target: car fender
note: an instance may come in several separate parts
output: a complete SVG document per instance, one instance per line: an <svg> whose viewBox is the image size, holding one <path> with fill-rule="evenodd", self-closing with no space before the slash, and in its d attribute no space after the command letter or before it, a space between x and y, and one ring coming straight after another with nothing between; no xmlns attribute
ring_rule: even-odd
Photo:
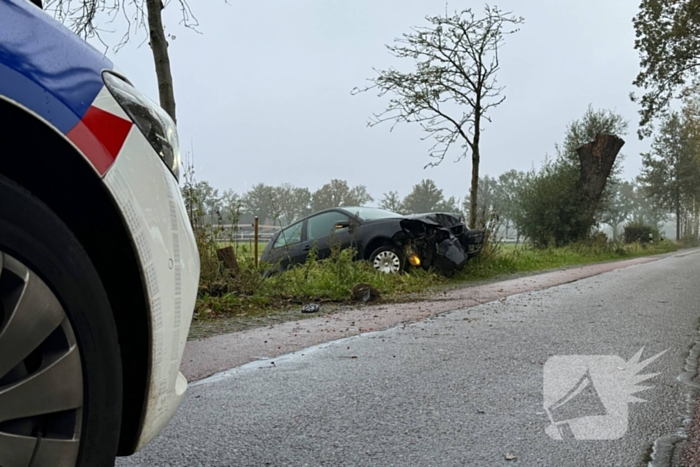
<svg viewBox="0 0 700 467"><path fill-rule="evenodd" d="M359 226L350 234L355 236L358 257L368 259L372 252L381 245L393 243L400 247L403 245L396 240L399 240L395 237L403 231L400 225L400 219L381 219L383 220L368 222Z"/></svg>

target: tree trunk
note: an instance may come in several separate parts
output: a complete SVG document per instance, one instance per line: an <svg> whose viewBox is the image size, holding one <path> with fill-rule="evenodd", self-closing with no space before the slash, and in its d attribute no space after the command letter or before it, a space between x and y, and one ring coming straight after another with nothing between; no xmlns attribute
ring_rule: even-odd
<svg viewBox="0 0 700 467"><path fill-rule="evenodd" d="M472 153L472 172L470 194L470 203L469 228L472 229L476 228L477 212L478 201L477 196L478 196L479 168L480 159L479 155L478 146L474 146Z"/></svg>
<svg viewBox="0 0 700 467"><path fill-rule="evenodd" d="M678 241L682 238L681 231L681 224L680 207L681 209L680 202L680 189L677 185L675 196L675 204L676 226L676 241Z"/></svg>
<svg viewBox="0 0 700 467"><path fill-rule="evenodd" d="M481 115L480 96L477 96L474 123L474 134L471 146L472 152L472 172L470 194L470 211L468 227L472 229L476 227L478 200L479 167L480 161L480 153L479 149L480 139L480 119Z"/></svg>
<svg viewBox="0 0 700 467"><path fill-rule="evenodd" d="M693 236L697 241L699 234L700 236L700 216L698 216L698 211L700 207L700 205L696 204L695 201L695 197L693 194Z"/></svg>
<svg viewBox="0 0 700 467"><path fill-rule="evenodd" d="M579 158L581 167L579 180L585 219L589 226L593 224L595 217L595 212L598 206L614 163L619 152L625 143L622 139L614 135L598 134L594 141L578 148L576 151Z"/></svg>
<svg viewBox="0 0 700 467"><path fill-rule="evenodd" d="M176 110L172 77L168 51L168 45L163 26L161 14L164 7L161 0L146 0L148 16L150 45L153 55L158 84L160 105L172 118L176 123Z"/></svg>

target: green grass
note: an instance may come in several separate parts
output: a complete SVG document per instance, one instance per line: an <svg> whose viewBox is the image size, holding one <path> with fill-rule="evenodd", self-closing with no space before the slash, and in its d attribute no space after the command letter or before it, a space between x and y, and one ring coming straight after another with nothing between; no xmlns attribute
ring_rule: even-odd
<svg viewBox="0 0 700 467"><path fill-rule="evenodd" d="M520 245L516 248L512 245L501 245L496 252L481 260L467 265L464 272L460 275L459 280L487 279L501 275L547 270L570 266L581 265L626 259L670 252L677 250L677 245L673 242L667 240L654 245L633 244L629 245L594 245L580 244L557 248L537 249L524 245Z"/></svg>
<svg viewBox="0 0 700 467"><path fill-rule="evenodd" d="M526 248L528 247L522 243L501 243L500 247L502 251L513 251L517 249L521 249Z"/></svg>
<svg viewBox="0 0 700 467"><path fill-rule="evenodd" d="M669 240L655 245L573 245L561 248L535 249L525 245L488 245L478 259L470 261L465 269L449 279L434 273L416 269L407 274L389 275L377 272L366 261L352 261L351 250L336 251L330 259L317 262L312 255L305 264L280 274L264 279L254 267L249 245L241 244L237 247L241 272L238 277L232 278L220 275L213 279L211 271L221 272L220 268L206 267L208 273L203 277L205 284L200 290L200 297L196 303L195 320L231 316L258 315L271 311L277 311L313 301L322 302L350 303L352 288L358 284L369 284L381 293L381 300L394 302L416 298L416 294L434 292L448 286L456 286L474 281L481 281L509 275L651 255L675 251L677 245Z"/></svg>

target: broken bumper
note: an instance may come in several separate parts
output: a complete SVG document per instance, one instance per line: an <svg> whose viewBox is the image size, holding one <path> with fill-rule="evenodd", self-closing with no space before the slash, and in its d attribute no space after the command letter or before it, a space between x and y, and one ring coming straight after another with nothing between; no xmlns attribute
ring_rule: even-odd
<svg viewBox="0 0 700 467"><path fill-rule="evenodd" d="M435 268L444 275L449 275L454 272L462 269L466 264L468 260L468 257L457 237L451 236L444 240L437 245L437 255L434 262Z"/></svg>
<svg viewBox="0 0 700 467"><path fill-rule="evenodd" d="M425 269L433 268L443 275L450 275L464 267L469 259L478 255L481 251L484 239L484 231L477 229L466 229L462 223L448 227L418 219L406 219L400 223L404 233L404 245L409 256L413 254L419 256L421 266Z"/></svg>
<svg viewBox="0 0 700 467"><path fill-rule="evenodd" d="M465 231L459 238L460 243L468 257L470 259L479 255L482 249L484 241L484 230L478 229L471 229Z"/></svg>

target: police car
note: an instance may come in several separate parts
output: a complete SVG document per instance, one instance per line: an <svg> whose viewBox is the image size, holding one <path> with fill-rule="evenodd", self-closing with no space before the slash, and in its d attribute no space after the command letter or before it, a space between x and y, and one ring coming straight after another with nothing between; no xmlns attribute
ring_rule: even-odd
<svg viewBox="0 0 700 467"><path fill-rule="evenodd" d="M115 455L129 455L144 446L169 422L183 398L188 384L179 370L194 305L200 268L196 245L179 190L180 158L176 128L171 118L116 69L110 60L50 17L29 0L0 0L0 467L33 466L97 466L114 464Z"/></svg>

